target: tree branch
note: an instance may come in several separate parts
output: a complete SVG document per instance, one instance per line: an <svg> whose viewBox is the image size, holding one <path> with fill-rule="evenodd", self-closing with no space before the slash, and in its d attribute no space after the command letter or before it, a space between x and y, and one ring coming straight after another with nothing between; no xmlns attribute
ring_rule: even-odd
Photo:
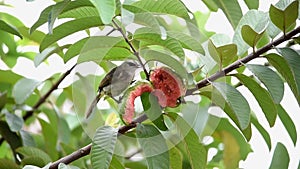
<svg viewBox="0 0 300 169"><path fill-rule="evenodd" d="M73 67L63 74L60 78L51 88L45 95L41 97L35 105L34 105L32 110L26 112L26 113L23 118L25 122L29 117L31 117L32 116L34 111L39 108L39 106L43 104L54 90L56 90L61 82L69 75L71 71L75 68L76 64Z"/></svg>
<svg viewBox="0 0 300 169"><path fill-rule="evenodd" d="M52 165L48 168L51 169L57 169L59 164L61 163L68 164L76 160L89 154L90 153L92 144L90 144L76 151L71 154L60 159L51 164ZM129 124L125 126L120 127L118 131L118 136L125 133L129 130L133 128L135 128L137 123L141 123L147 119L147 116L144 114L138 117L133 121Z"/></svg>
<svg viewBox="0 0 300 169"><path fill-rule="evenodd" d="M239 67L243 64L248 62L258 57L262 54L268 51L274 47L290 39L297 34L300 33L300 27L297 27L297 28L276 40L263 47L256 51L256 53L252 53L249 55L233 63L220 71L205 79L204 79L198 83L194 89L191 89L187 91L187 95L191 95L195 91L210 84L210 82L224 76L233 70ZM60 162L61 163L68 164L80 158L89 154L91 149L91 144L90 144L86 146L69 155L64 157L53 163L50 167L50 169L57 169L57 168ZM123 134L125 133L129 130L133 128L135 128L137 123L141 123L146 120L147 120L147 116L144 114L138 117L138 118L128 125L119 128L119 134Z"/></svg>
<svg viewBox="0 0 300 169"><path fill-rule="evenodd" d="M146 69L145 66L142 61L140 56L138 52L134 47L126 35L126 34L118 24L113 20L112 19L112 23L116 26L117 30L121 33L126 42L130 47L133 53L137 58L139 62L142 67L144 72L145 72L147 80L149 80L149 74Z"/></svg>
<svg viewBox="0 0 300 169"><path fill-rule="evenodd" d="M252 53L245 57L236 61L220 71L212 75L208 78L202 80L197 84L195 88L191 89L189 89L186 93L186 95L190 95L195 91L210 84L210 82L212 82L219 78L240 67L241 65L246 63L256 58L257 58L264 53L270 50L274 47L290 39L294 36L298 34L300 31L300 26L297 28L276 40L263 47L259 49L254 53Z"/></svg>

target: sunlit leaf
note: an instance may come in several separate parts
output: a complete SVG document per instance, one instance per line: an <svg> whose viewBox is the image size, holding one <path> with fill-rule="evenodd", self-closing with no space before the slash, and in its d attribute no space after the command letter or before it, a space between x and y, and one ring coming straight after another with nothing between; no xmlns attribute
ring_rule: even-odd
<svg viewBox="0 0 300 169"><path fill-rule="evenodd" d="M136 6L138 7L154 13L167 14L169 14L184 18L185 19L189 19L189 17L187 9L181 1L177 0L142 0L135 2L130 5Z"/></svg>
<svg viewBox="0 0 300 169"><path fill-rule="evenodd" d="M248 25L256 32L263 32L266 28L269 22L268 15L265 13L260 11L254 10L250 10L244 15L243 16L238 25L234 34L233 41L238 47L238 55L240 56L247 52L249 45L243 40L241 32L242 28L244 25Z"/></svg>
<svg viewBox="0 0 300 169"><path fill-rule="evenodd" d="M250 122L250 109L249 105L247 101L239 91L233 87L225 83L217 82L213 82L212 84L221 94L232 109L236 116L242 129L246 129L248 126Z"/></svg>
<svg viewBox="0 0 300 169"><path fill-rule="evenodd" d="M245 66L263 83L270 93L275 103L280 103L283 97L284 91L284 85L282 80L278 74L276 73L271 69L265 66L260 65L248 64Z"/></svg>
<svg viewBox="0 0 300 169"><path fill-rule="evenodd" d="M169 150L170 158L170 169L182 169L182 162L183 158L181 152L175 147L174 147Z"/></svg>
<svg viewBox="0 0 300 169"><path fill-rule="evenodd" d="M273 156L272 161L269 168L272 169L278 169L289 168L290 159L288 151L285 146L281 143L279 143L281 142L277 143L276 148L275 148Z"/></svg>
<svg viewBox="0 0 300 169"><path fill-rule="evenodd" d="M160 36L160 32L156 32L152 29L143 27L145 28L141 28L135 31L135 33L133 37L134 39L146 42L146 45L144 46L154 45L158 45L163 47L169 50L180 58L184 58L185 55L181 45L178 40L168 36L164 40L161 34Z"/></svg>
<svg viewBox="0 0 300 169"><path fill-rule="evenodd" d="M298 17L298 6L299 2L298 1L294 1L287 7L283 10L279 9L272 5L271 6L269 12L270 18L273 23L281 30L285 33L286 33L289 28L293 25Z"/></svg>
<svg viewBox="0 0 300 169"><path fill-rule="evenodd" d="M2 20L0 20L0 30L2 30L11 34L18 36L22 39L23 38L22 36L17 29L8 24Z"/></svg>
<svg viewBox="0 0 300 169"><path fill-rule="evenodd" d="M22 78L15 84L13 89L12 94L17 104L21 104L24 103L27 98L32 94L35 89L41 82L33 79Z"/></svg>
<svg viewBox="0 0 300 169"><path fill-rule="evenodd" d="M259 40L263 37L264 31L260 33L259 32L255 32L249 25L243 25L242 28L241 33L244 40L247 44L253 48L255 48L255 47Z"/></svg>
<svg viewBox="0 0 300 169"><path fill-rule="evenodd" d="M102 169L108 169L110 165L112 158L115 146L117 140L117 136L118 130L109 126L103 126L98 128L93 139L92 145L91 156L91 161L93 168Z"/></svg>
<svg viewBox="0 0 300 169"><path fill-rule="evenodd" d="M251 9L258 9L259 5L259 0L244 0L244 1L250 10Z"/></svg>
<svg viewBox="0 0 300 169"><path fill-rule="evenodd" d="M108 24L112 22L112 18L114 17L116 8L116 4L115 0L90 0L96 8L97 9L101 19L102 20L104 24Z"/></svg>
<svg viewBox="0 0 300 169"><path fill-rule="evenodd" d="M113 50L113 47L118 47L126 49L128 46L124 40L123 38L119 37L99 36L95 36L97 37L93 37L89 38L85 43L85 39L84 41L77 42L80 44L75 45L76 49L74 49L74 53L77 54L81 45L84 45L80 51L80 54L78 59L78 63L80 63L88 61L100 62L108 54L110 50Z"/></svg>
<svg viewBox="0 0 300 169"><path fill-rule="evenodd" d="M34 59L34 63L36 67L38 66L50 56L55 53L61 52L64 48L67 48L71 45L65 45L61 47L57 47L53 46L47 48L40 53L37 54Z"/></svg>
<svg viewBox="0 0 300 169"><path fill-rule="evenodd" d="M86 18L82 18L74 20L69 21L62 24L53 29L53 34L50 34L46 35L40 45L40 51L42 51L49 46L61 39L76 32L87 29L89 28L103 25L102 21L97 17L84 17Z"/></svg>
<svg viewBox="0 0 300 169"><path fill-rule="evenodd" d="M49 11L48 20L48 29L50 34L52 34L52 32L53 26L55 21L59 15L63 10L70 2L70 0L65 0L53 6L50 12Z"/></svg>
<svg viewBox="0 0 300 169"><path fill-rule="evenodd" d="M262 88L255 80L245 75L241 74L235 74L234 76L238 78L242 84L246 86L252 93L262 109L264 114L267 119L269 123L270 127L274 126L277 115L277 109L275 104L271 96L266 89Z"/></svg>

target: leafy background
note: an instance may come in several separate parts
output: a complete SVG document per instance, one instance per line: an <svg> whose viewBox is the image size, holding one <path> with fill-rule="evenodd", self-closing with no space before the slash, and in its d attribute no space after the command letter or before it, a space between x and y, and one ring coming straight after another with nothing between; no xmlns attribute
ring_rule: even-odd
<svg viewBox="0 0 300 169"><path fill-rule="evenodd" d="M36 78L42 80L46 79L52 75L56 73L63 72L69 68L72 63L67 63L70 65L64 65L62 59L58 57L52 56L47 59L47 64L42 63L38 69L33 68L33 62L25 59L20 58L20 64L14 68L14 72L19 73L31 78ZM263 115L263 113L257 113L258 118L264 127L270 134L272 138L273 148L278 141L283 142L288 148L290 154L291 160L290 167L295 169L298 165L299 159L293 159L293 157L299 156L299 144L297 144L295 149L293 143L289 138L286 132L282 130L283 126L282 124L277 122L273 128L268 128L268 123L263 116L259 117L259 115ZM254 153L250 154L246 161L241 164L247 166L253 164L257 167L257 164L261 164L263 166L260 168L266 168L270 165L264 162L267 161L271 161L274 149L269 153L267 147L263 144L264 140L255 132L256 128L253 128L253 138L249 141L253 146ZM43 6L46 7L52 3L47 4L44 2L40 4L37 2L26 3L24 4L18 2L18 4L14 4L16 6L21 6L14 9L14 8L7 10L19 18L29 27L33 25L34 21L36 21L40 12L43 8ZM233 31L230 24L220 11L217 13L212 13L210 18L208 22L207 30L228 34L231 38L233 35ZM297 112L299 112L299 108L296 106L297 102L293 99L293 96L290 91L286 91L284 96L282 104L287 111L292 113L288 114L296 121L299 121L299 116L297 116ZM259 106L256 102L251 99L252 95L245 90L242 90L249 102L252 108L256 112L260 112ZM195 4L186 2L186 3L191 10L198 5L194 5L200 3L198 2L194 2ZM54 26L58 25L64 22L61 18ZM67 37L69 38L64 39L65 42L72 41L72 37ZM266 7L265 11L268 10L269 5L260 5L260 7ZM203 4L195 10L206 8ZM47 33L47 27L43 26L41 30L45 30ZM30 50L33 48L33 50L38 51L37 47L32 47ZM23 11L25 5L29 11ZM32 10L33 12L32 16L28 15ZM225 25L225 26L220 29L220 25ZM296 122L298 132L299 131L299 127ZM8 2L8 4L13 4L13 2ZM19 10L19 9L22 9L21 15ZM46 73L41 76L41 72ZM265 154L271 154L269 156L265 156ZM284 89L289 90L287 87ZM49 74L47 73L52 72Z"/></svg>

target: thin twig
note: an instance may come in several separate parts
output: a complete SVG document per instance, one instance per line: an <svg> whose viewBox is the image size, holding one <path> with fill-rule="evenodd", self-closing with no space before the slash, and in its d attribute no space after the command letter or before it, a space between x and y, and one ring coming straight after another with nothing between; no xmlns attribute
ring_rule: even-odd
<svg viewBox="0 0 300 169"><path fill-rule="evenodd" d="M26 112L26 113L23 118L25 122L29 117L31 117L33 115L34 111L40 107L47 99L53 91L57 89L60 83L69 75L71 71L75 68L76 64L74 66L62 75L60 79L56 82L46 94L40 98L36 104L34 105L32 110Z"/></svg>
<svg viewBox="0 0 300 169"><path fill-rule="evenodd" d="M126 42L130 47L133 53L137 58L139 62L139 63L142 67L144 72L145 72L147 80L149 80L149 74L146 69L145 66L142 61L140 56L138 52L134 47L133 45L128 38L126 34L118 24L113 20L112 21L112 22L120 33L121 33Z"/></svg>
<svg viewBox="0 0 300 169"><path fill-rule="evenodd" d="M114 28L108 32L105 36L108 36L115 31L117 30Z"/></svg>
<svg viewBox="0 0 300 169"><path fill-rule="evenodd" d="M195 91L210 84L210 82L224 76L233 70L239 67L243 64L249 62L249 61L258 57L269 50L287 40L288 40L300 32L300 27L297 27L297 28L284 36L256 51L255 55L253 53L240 60L233 63L227 67L225 68L220 72L218 72L207 78L203 80L198 83L196 88L188 90L188 95L191 95ZM60 162L61 163L68 164L80 158L89 154L91 149L91 143L83 148L80 149L67 156L64 157L53 163L50 167L50 169L57 169L57 168ZM137 123L141 123L146 120L147 120L147 116L144 114L140 116L130 124L119 128L119 133L122 134L133 128L135 128Z"/></svg>

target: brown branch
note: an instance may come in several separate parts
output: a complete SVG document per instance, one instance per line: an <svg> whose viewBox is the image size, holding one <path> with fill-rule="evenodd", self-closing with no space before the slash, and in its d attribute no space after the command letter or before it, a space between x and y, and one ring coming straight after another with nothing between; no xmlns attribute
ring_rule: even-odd
<svg viewBox="0 0 300 169"><path fill-rule="evenodd" d="M89 154L91 150L92 144L90 144L76 151L71 154L60 159L51 164L52 165L48 168L51 169L57 169L59 164L61 163L68 164L76 160ZM147 119L147 116L144 114L135 119L134 121L127 125L120 127L118 131L118 135L126 133L129 130L133 128L135 128L137 123L141 123Z"/></svg>
<svg viewBox="0 0 300 169"><path fill-rule="evenodd" d="M298 27L284 36L283 36L260 49L255 52L257 53L253 53L233 63L227 67L209 77L208 78L201 81L196 85L197 87L193 89L191 89L187 91L187 95L191 95L195 91L210 84L210 82L224 76L233 70L239 67L243 64L249 62L249 61L258 57L262 54L268 51L274 47L290 39L297 34L300 33L300 27ZM86 146L69 155L64 157L53 163L50 167L50 169L57 169L57 168L60 162L61 163L68 164L80 158L89 154L91 149L91 144L90 144ZM147 116L144 114L140 116L130 124L119 128L119 134L123 134L129 130L133 128L135 128L137 123L141 123L146 120L147 120Z"/></svg>
<svg viewBox="0 0 300 169"><path fill-rule="evenodd" d="M59 85L70 73L74 68L76 65L76 63L73 67L63 74L60 78L51 88L46 94L39 99L37 103L33 106L32 110L26 112L26 113L23 118L25 122L29 117L31 117L33 115L34 111L40 107L47 99L53 91L57 89Z"/></svg>
<svg viewBox="0 0 300 169"><path fill-rule="evenodd" d="M261 55L270 50L274 47L290 39L294 36L300 33L300 26L297 28L276 40L263 47L259 49L254 53L252 53L245 57L236 61L220 71L212 75L208 78L202 80L197 84L195 88L191 89L189 89L186 93L186 95L190 95L195 91L210 84L210 82L212 82L219 78L240 67L241 65L246 63L254 59L259 57Z"/></svg>
<svg viewBox="0 0 300 169"><path fill-rule="evenodd" d="M144 72L145 72L147 80L149 80L149 74L146 69L145 66L142 61L140 56L138 52L134 47L126 35L126 34L118 24L113 20L112 19L112 23L116 26L117 30L121 33L126 42L130 47L133 53L137 58L139 62L142 67Z"/></svg>

